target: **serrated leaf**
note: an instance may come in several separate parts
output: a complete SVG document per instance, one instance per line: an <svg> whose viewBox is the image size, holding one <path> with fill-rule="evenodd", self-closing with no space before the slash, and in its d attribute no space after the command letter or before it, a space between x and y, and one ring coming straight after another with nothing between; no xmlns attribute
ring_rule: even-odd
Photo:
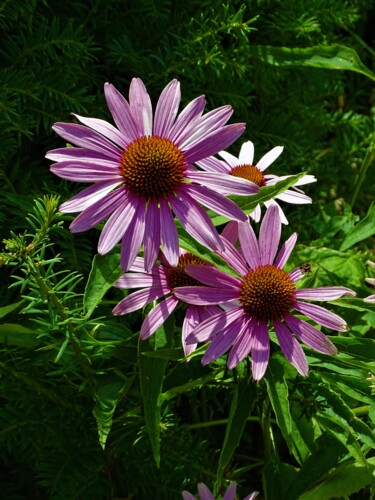
<svg viewBox="0 0 375 500"><path fill-rule="evenodd" d="M264 378L267 388L268 395L270 399L272 407L274 411L277 423L289 448L292 449L292 419L289 404L289 395L288 386L284 376L282 365L275 358L271 358Z"/></svg>
<svg viewBox="0 0 375 500"><path fill-rule="evenodd" d="M333 70L347 70L356 72L362 74L375 81L375 75L361 61L356 51L351 48L337 44L331 45L321 45L304 48L294 48L256 45L250 46L249 50L251 55L256 58L271 65L279 67L312 67Z"/></svg>
<svg viewBox="0 0 375 500"><path fill-rule="evenodd" d="M86 318L89 318L105 294L121 276L122 272L120 268L120 256L118 252L114 252L104 255L95 255L86 287L83 300L86 313Z"/></svg>
<svg viewBox="0 0 375 500"><path fill-rule="evenodd" d="M346 237L343 242L340 248L340 251L345 251L356 243L372 236L375 234L375 204L372 203L367 214L354 228Z"/></svg>

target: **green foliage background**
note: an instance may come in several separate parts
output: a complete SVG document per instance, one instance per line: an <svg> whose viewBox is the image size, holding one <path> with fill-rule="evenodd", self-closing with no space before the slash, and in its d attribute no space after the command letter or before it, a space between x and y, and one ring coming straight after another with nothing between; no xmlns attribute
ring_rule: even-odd
<svg viewBox="0 0 375 500"><path fill-rule="evenodd" d="M284 240L295 230L300 236L290 266L309 262L314 270L309 285L341 285L353 288L361 299L371 293L364 280L370 273L364 262L373 258L374 211L367 212L374 198L374 118L375 114L373 25L375 18L374 2L361 0L259 1L103 0L60 2L50 0L0 1L0 27L3 35L0 50L0 237L4 242L0 260L0 460L0 488L3 499L44 499L180 498L182 488L194 492L199 481L221 488L236 479L241 497L257 488L266 499L368 498L373 492L375 410L371 391L374 385L374 308L358 300L340 302L342 315L352 327L351 332L332 339L342 353L333 359L309 351L310 376L301 379L275 348L265 380L256 385L249 377L249 363L243 362L235 373L226 371L224 358L204 369L198 355L185 364L177 333L182 321L178 315L148 342L137 341L142 312L116 319L109 314L122 292L102 287L118 278L118 255L95 259L98 230L72 236L67 229L71 216L57 213L58 197L65 201L82 188L60 180L50 173L44 155L50 149L64 146L51 130L54 121L71 121L70 112L111 120L103 95L103 83L109 81L126 95L131 77L142 77L154 101L172 77L181 80L183 105L204 92L210 109L228 103L234 107L234 121L247 123L246 133L230 150L236 155L244 139L255 142L257 160L274 145L286 146L271 172L280 175L309 172L319 179L305 190L313 199L313 205L284 207L291 225L283 228ZM101 275L105 278L100 290L92 285Z"/></svg>

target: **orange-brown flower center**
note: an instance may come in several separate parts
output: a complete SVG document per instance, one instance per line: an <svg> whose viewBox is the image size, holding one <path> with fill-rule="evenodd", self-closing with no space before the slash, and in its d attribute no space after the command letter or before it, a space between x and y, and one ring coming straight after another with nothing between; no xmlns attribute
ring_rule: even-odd
<svg viewBox="0 0 375 500"><path fill-rule="evenodd" d="M179 261L177 266L169 269L167 273L167 279L169 287L173 289L177 287L188 286L192 286L203 285L200 282L188 275L185 271L185 266L189 264L202 265L207 265L207 262L200 258L190 253L187 253L179 257Z"/></svg>
<svg viewBox="0 0 375 500"><path fill-rule="evenodd" d="M183 154L179 148L168 139L156 136L143 136L133 141L125 150L122 155L121 162L121 169L124 179L124 184L129 187L132 191L148 199L160 199L166 197L171 194L178 185L183 181L186 162Z"/></svg>
<svg viewBox="0 0 375 500"><path fill-rule="evenodd" d="M272 265L265 265L257 268L253 271L250 271L243 279L240 289L240 301L245 311L257 319L267 321L269 320L282 319L287 312L293 307L295 292L295 286L288 274L284 271Z"/></svg>
<svg viewBox="0 0 375 500"><path fill-rule="evenodd" d="M264 175L262 171L254 165L244 164L245 165L240 165L236 167L232 170L231 175L238 177L246 179L254 183L260 187L265 186L266 184Z"/></svg>

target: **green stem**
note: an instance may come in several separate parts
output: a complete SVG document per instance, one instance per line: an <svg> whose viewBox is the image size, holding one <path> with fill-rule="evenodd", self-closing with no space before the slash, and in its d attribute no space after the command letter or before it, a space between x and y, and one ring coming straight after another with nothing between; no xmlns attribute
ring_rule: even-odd
<svg viewBox="0 0 375 500"><path fill-rule="evenodd" d="M194 424L190 424L185 427L190 430L190 429L203 428L220 425L226 425L229 421L229 419L217 419L219 420L201 422ZM253 416L247 418L246 421L251 422L249 421L256 422L260 422L260 418L258 417ZM270 423L276 424L275 420L270 419Z"/></svg>
<svg viewBox="0 0 375 500"><path fill-rule="evenodd" d="M356 180L355 185L353 196L350 204L352 209L355 203L357 197L362 185L365 180L368 169L374 160L375 158L375 149L374 144L375 134L373 134L372 138L359 172Z"/></svg>
<svg viewBox="0 0 375 500"><path fill-rule="evenodd" d="M370 405L365 405L355 408L352 409L353 413L357 416L361 416L366 415L368 414L371 407Z"/></svg>

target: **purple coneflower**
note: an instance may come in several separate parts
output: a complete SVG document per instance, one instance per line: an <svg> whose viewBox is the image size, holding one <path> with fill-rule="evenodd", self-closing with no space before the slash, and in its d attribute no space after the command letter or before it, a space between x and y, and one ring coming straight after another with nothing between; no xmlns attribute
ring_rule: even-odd
<svg viewBox="0 0 375 500"><path fill-rule="evenodd" d="M131 267L129 272L122 275L114 286L126 289L141 288L143 289L129 295L119 302L113 310L113 314L118 315L126 314L142 308L151 302L162 297L166 297L151 310L143 321L140 332L141 339L146 339L150 336L159 328L175 309L180 302L174 295L174 288L178 287L200 285L198 281L186 274L185 269L186 264L208 265L204 260L184 251L180 250L178 266L170 266L162 256L161 260L165 265L155 264L149 273L144 273L144 263L143 258L137 257ZM196 326L214 314L218 313L220 309L213 305L204 306L188 305L182 327L182 344L185 356L196 350L196 344L186 344L186 338Z"/></svg>
<svg viewBox="0 0 375 500"><path fill-rule="evenodd" d="M296 289L295 282L302 278L307 269L304 265L287 273L283 269L295 245L297 238L296 232L286 241L277 254L281 231L281 223L277 207L271 206L267 211L260 228L259 241L249 223L239 223L240 252L228 241L223 238L226 249L221 255L242 278L238 278L212 267L196 266L186 266L186 272L209 287L187 287L174 290L175 296L191 304L200 305L222 304L232 302L233 307L213 316L199 325L187 339L187 343L211 341L202 359L202 363L206 364L215 360L223 354L232 346L226 366L232 369L250 353L252 357L252 372L255 380L261 379L266 370L270 353L269 326L273 325L281 348L285 356L296 368L300 374L306 376L308 369L306 358L302 349L293 334L312 349L322 353L334 354L338 351L328 338L315 327L290 313L293 309L321 325L337 331L345 331L349 328L342 318L320 306L304 302L303 300L331 301L345 295L356 295L353 291L344 287L323 287L312 289Z"/></svg>
<svg viewBox="0 0 375 500"><path fill-rule="evenodd" d="M291 176L278 176L270 174L264 174L265 170L279 157L284 148L280 146L275 147L263 156L256 165L253 164L254 154L254 146L251 141L247 141L242 145L238 158L224 150L218 153L224 160L220 160L214 157L210 157L197 162L200 167L217 175L219 174L228 175L248 180L248 191L246 194L251 195L257 193L261 187L273 185L283 179ZM299 189L288 189L282 193L276 196L276 198L287 203L298 204L307 204L312 202L311 198L307 196ZM283 211L278 203L272 199L264 203L266 207L273 205L278 207L282 224L289 224ZM315 182L316 178L312 175L306 175L296 182L293 188L310 183ZM259 222L261 217L261 208L259 204L249 216L256 222ZM218 186L217 190L223 194L232 194L227 191L224 186Z"/></svg>
<svg viewBox="0 0 375 500"><path fill-rule="evenodd" d="M214 496L208 487L203 483L198 483L198 491L200 500L215 500ZM235 500L236 496L236 482L232 482L224 494L221 500ZM183 491L182 494L184 500L196 500L196 497L187 491ZM244 500L254 500L260 492L254 492L245 497Z"/></svg>
<svg viewBox="0 0 375 500"><path fill-rule="evenodd" d="M176 266L178 259L178 238L173 213L178 218L184 228L199 242L214 250L222 246L221 241L207 213L202 209L201 204L231 219L241 221L247 218L235 203L227 199L215 189L218 185L223 186L232 194L242 194L244 189L243 179L235 179L229 175L218 178L209 173L198 171L192 164L229 146L240 136L245 128L244 124L225 125L232 113L232 106L222 106L202 116L205 105L204 95L194 99L178 114L181 95L179 81L173 80L164 89L153 112L150 97L141 79L133 78L129 92L129 103L109 82L104 86L106 100L117 128L103 120L74 115L82 124L55 123L53 130L67 141L77 146L49 151L46 157L56 162L50 170L60 177L76 182L95 183L59 207L62 212L82 212L70 225L71 232L79 232L87 230L109 217L101 233L98 245L98 252L105 255L122 239L121 266L125 271L129 269L143 244L146 270L150 270L155 262L161 245L168 262Z"/></svg>

